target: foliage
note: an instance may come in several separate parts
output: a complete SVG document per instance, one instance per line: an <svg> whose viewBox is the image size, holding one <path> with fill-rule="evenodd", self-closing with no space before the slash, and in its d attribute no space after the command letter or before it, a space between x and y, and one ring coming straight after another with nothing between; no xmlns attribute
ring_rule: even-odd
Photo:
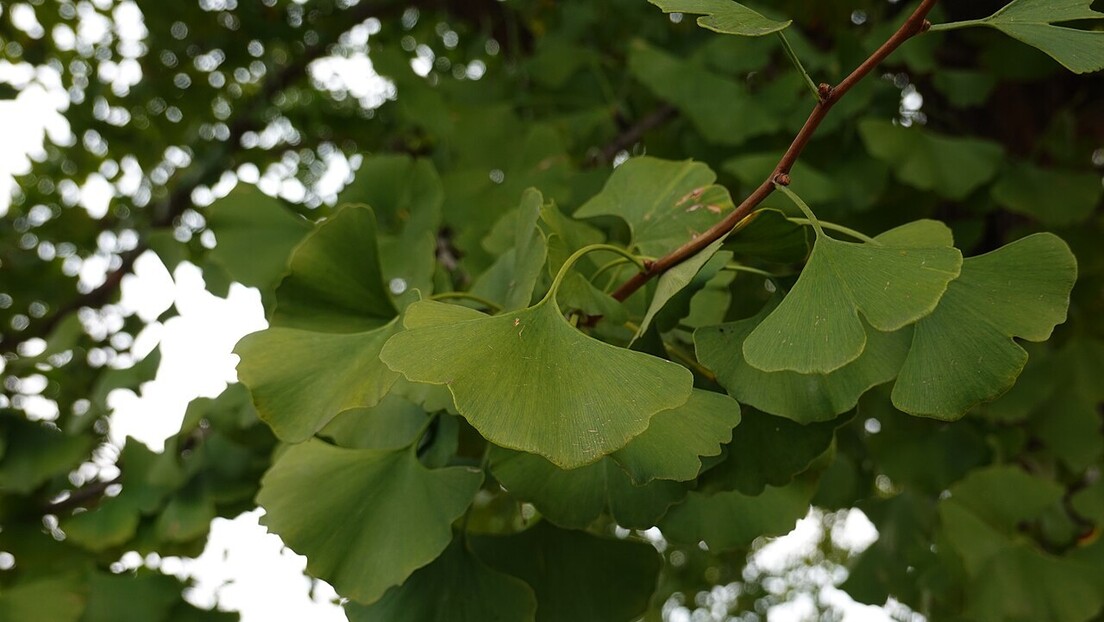
<svg viewBox="0 0 1104 622"><path fill-rule="evenodd" d="M234 616L186 604L177 578L117 564L124 553L194 556L202 550L212 518L264 507L264 522L345 598L349 620L659 620L682 597L740 583L731 613L757 609L747 555L763 538L787 533L810 509L862 508L882 537L853 559L843 589L858 601L881 605L889 596L931 619L1092 621L1104 610L1104 409L1104 286L1101 81L1069 75L1104 68L1104 30L1090 0L935 3L678 0L372 2L336 0L16 3L0 9L0 50L35 78L0 78L2 98L21 98L44 86L65 92L73 141L49 140L0 219L0 375L0 620L217 620ZM238 342L240 384L190 405L182 427L159 453L131 440L111 459L109 394L152 380L160 358L134 350L134 336L153 320L117 306L120 285L144 252L170 267L197 264L213 294L239 282L260 290L269 327ZM336 62L367 60L384 79L374 91L326 74ZM88 189L102 182L113 194L105 214L89 208ZM338 189L328 180L342 161L356 170Z"/></svg>

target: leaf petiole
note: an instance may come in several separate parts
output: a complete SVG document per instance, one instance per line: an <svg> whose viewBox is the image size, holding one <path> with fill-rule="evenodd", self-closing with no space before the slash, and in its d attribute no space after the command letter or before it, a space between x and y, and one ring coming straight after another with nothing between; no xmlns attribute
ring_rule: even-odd
<svg viewBox="0 0 1104 622"><path fill-rule="evenodd" d="M612 252L622 256L626 261L634 264L643 272L646 268L643 259L620 247L608 244L592 244L575 251L561 266L546 295L538 304L542 304L550 300L554 300L559 288L570 269L584 256L592 252L605 251Z"/></svg>
<svg viewBox="0 0 1104 622"><path fill-rule="evenodd" d="M824 100L820 90L810 75L804 67L800 59L783 32L779 30L776 34L780 40L784 51L786 55L804 79L805 83L811 91L819 103Z"/></svg>
<svg viewBox="0 0 1104 622"><path fill-rule="evenodd" d="M848 227L827 221L820 221L819 224L823 229L835 231L874 245L882 245L877 240ZM808 225L813 225L814 221L804 218L788 218L789 221L797 224Z"/></svg>
<svg viewBox="0 0 1104 622"><path fill-rule="evenodd" d="M482 297L466 292L458 291L452 292L445 292L432 295L427 298L431 300L466 300L477 303L489 309L494 313L499 313L502 309L500 305Z"/></svg>

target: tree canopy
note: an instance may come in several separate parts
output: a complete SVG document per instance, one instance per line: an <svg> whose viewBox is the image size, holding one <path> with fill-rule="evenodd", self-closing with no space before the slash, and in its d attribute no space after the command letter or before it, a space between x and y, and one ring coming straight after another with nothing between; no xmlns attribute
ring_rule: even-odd
<svg viewBox="0 0 1104 622"><path fill-rule="evenodd" d="M1069 0L734 2L730 0L185 0L29 0L0 6L0 100L53 102L68 128L47 133L0 212L0 621L233 620L237 615L186 603L178 578L117 564L125 552L192 557L203 551L212 519L263 507L263 522L339 593L350 620L661 621L683 604L715 619L758 619L797 588L773 585L747 556L814 509L825 517L860 508L881 536L857 556L827 545L810 563L835 563L841 588L862 604L895 601L931 620L1091 621L1104 616L1104 210L1104 17L1099 1ZM190 405L180 429L158 453L136 441L112 445L110 394L153 379L160 354L136 350L134 338L156 319L119 306L121 285L140 257L200 267L208 291L224 297L234 282L259 290L269 326L237 343L239 385Z"/></svg>

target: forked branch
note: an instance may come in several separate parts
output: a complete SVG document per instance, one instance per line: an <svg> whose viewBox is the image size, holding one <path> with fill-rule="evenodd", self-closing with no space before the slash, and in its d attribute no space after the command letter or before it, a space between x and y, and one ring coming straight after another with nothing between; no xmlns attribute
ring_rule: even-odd
<svg viewBox="0 0 1104 622"><path fill-rule="evenodd" d="M616 299L625 300L650 280L693 256L732 230L775 190L775 183L788 184L791 169L832 107L858 83L867 76L887 57L910 38L927 30L931 26L926 18L938 0L923 0L917 8L893 35L856 69L835 87L820 85L821 99L815 106L809 117L771 173L754 192L726 217L705 232L663 257L650 264L619 287L613 294Z"/></svg>

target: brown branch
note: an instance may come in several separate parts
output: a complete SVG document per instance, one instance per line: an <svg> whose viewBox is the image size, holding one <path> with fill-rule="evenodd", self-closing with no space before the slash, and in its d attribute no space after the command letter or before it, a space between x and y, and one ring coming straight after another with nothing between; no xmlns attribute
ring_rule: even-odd
<svg viewBox="0 0 1104 622"><path fill-rule="evenodd" d="M121 482L121 475L109 480L95 482L71 492L69 496L57 502L46 504L42 509L44 514L58 515L71 509L83 506L88 503L99 500L106 492L108 488Z"/></svg>
<svg viewBox="0 0 1104 622"><path fill-rule="evenodd" d="M279 71L271 72L258 90L239 106L239 112L229 126L229 136L206 158L198 169L194 170L177 185L165 200L152 206L150 225L153 229L168 227L192 205L191 196L195 189L225 168L226 158L240 150L242 137L248 132L263 130L265 121L260 118L259 111L270 103L276 95L304 77L310 64L325 55L329 48L346 29L338 29L332 39L306 46L296 60ZM104 282L92 291L80 295L60 306L52 313L30 323L26 329L17 333L0 333L0 355L15 352L19 344L34 338L46 338L67 317L85 307L100 307L108 303L118 291L123 277L131 272L135 259L149 248L143 239L135 249L122 254L120 267L108 274ZM351 26L360 23L379 12L381 7L375 2L362 2L348 12L333 16Z"/></svg>
<svg viewBox="0 0 1104 622"><path fill-rule="evenodd" d="M647 132L660 126L679 115L678 110L670 104L664 104L628 128L608 144L603 147L587 161L587 165L591 167L604 163L612 162L618 153L633 146L640 141Z"/></svg>
<svg viewBox="0 0 1104 622"><path fill-rule="evenodd" d="M705 232L648 266L646 270L635 275L619 287L612 295L619 300L625 300L650 280L693 256L731 231L775 190L775 181L786 182L793 166L830 110L845 94L870 73L887 57L908 39L926 30L931 24L925 19L938 0L923 0L915 11L888 40L846 78L836 86L821 85L822 100L816 105L804 125L767 179L732 212Z"/></svg>

